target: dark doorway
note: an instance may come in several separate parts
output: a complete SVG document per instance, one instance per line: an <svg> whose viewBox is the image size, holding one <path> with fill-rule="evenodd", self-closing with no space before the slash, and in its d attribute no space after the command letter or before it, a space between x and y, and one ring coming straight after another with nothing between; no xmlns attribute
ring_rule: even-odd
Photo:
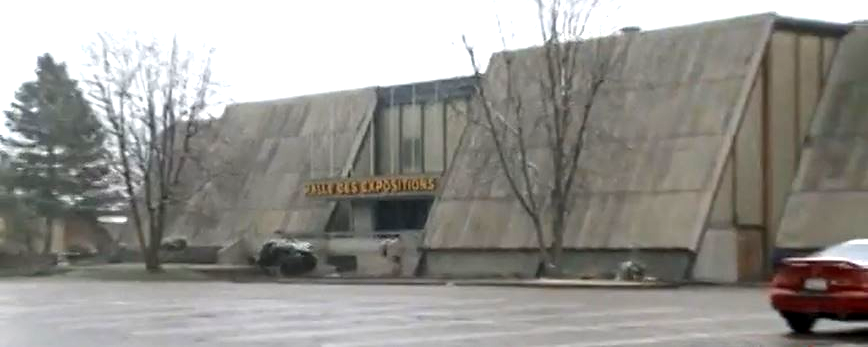
<svg viewBox="0 0 868 347"><path fill-rule="evenodd" d="M433 199L408 199L406 200L390 200L377 202L375 209L375 219L376 229L384 231L411 230L419 230L424 229L430 207Z"/></svg>

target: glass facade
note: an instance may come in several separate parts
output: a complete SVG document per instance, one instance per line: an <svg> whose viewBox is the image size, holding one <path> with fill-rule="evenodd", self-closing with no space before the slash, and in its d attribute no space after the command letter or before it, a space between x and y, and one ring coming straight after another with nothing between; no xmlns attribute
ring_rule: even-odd
<svg viewBox="0 0 868 347"><path fill-rule="evenodd" d="M417 104L401 105L401 140L399 149L401 158L400 163L400 173L405 174L417 174L423 172L422 163L422 159L424 151L422 140L422 105Z"/></svg>
<svg viewBox="0 0 868 347"><path fill-rule="evenodd" d="M449 158L447 148L451 147L447 139L457 142L457 136L447 134L447 109L454 109L458 105L463 105L464 99L453 99L421 103L414 103L381 107L375 116L374 125L374 132L375 144L374 152L376 175L421 174L436 174L442 172L446 166Z"/></svg>
<svg viewBox="0 0 868 347"><path fill-rule="evenodd" d="M398 160L399 150L398 145L400 137L399 126L400 122L400 108L390 107L379 110L381 111L377 113L374 123L375 155L376 169L377 174L397 172L398 167Z"/></svg>
<svg viewBox="0 0 868 347"><path fill-rule="evenodd" d="M375 176L439 176L446 168L457 147L460 136L466 124L468 102L474 90L473 80L468 78L451 79L381 88L377 91L377 104L372 121L366 131L349 176L358 179ZM370 186L366 185L368 192L377 199L369 202L357 195L338 201L326 228L330 232L350 231L357 232L379 231L392 232L417 231L424 228L433 199L434 190L418 190L412 197L390 198L390 193L370 193Z"/></svg>
<svg viewBox="0 0 868 347"><path fill-rule="evenodd" d="M424 106L423 110L424 120L424 148L426 149L424 159L424 165L425 171L432 172L440 172L444 170L445 164L444 152L445 148L445 120L443 103L434 103Z"/></svg>

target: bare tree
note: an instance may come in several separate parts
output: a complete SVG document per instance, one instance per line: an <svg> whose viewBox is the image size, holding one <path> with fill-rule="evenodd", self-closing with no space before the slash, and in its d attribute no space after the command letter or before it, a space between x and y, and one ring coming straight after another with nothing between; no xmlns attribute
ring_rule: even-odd
<svg viewBox="0 0 868 347"><path fill-rule="evenodd" d="M181 194L189 194L189 182L181 182L186 168L200 162L195 155L194 139L211 116L207 110L212 106L216 85L211 78L211 56L215 50L209 49L201 60L191 51L182 52L176 37L173 41L167 50L155 40L143 40L133 36L117 39L108 34L100 34L98 40L88 47L92 71L86 79L90 89L89 95L97 109L101 111L113 135L116 167L123 179L128 207L147 269L152 272L161 272L159 253L172 204L182 200Z"/></svg>
<svg viewBox="0 0 868 347"><path fill-rule="evenodd" d="M496 153L497 162L513 195L533 225L546 276L562 276L561 262L566 221L575 204L575 190L585 181L580 162L590 134L589 121L594 105L605 83L612 78L613 67L624 54L626 46L624 39L617 37L589 39L589 27L605 5L603 0L535 0L542 47L520 51L509 51L498 19L504 51L494 55L486 77L481 72L473 47L462 37L477 79L478 112L471 116L471 125L483 128Z"/></svg>

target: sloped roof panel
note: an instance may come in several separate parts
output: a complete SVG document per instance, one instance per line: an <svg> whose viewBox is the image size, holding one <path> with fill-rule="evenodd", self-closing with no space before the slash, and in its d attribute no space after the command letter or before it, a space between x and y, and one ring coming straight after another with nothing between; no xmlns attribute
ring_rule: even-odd
<svg viewBox="0 0 868 347"><path fill-rule="evenodd" d="M373 114L377 98L375 88L361 89L278 100L230 105L217 125L219 132L207 148L207 153L203 158L214 171L204 188L187 201L183 214L173 222L169 230L172 234L187 236L193 245L221 245L248 231L267 233L280 229L290 233L307 233L319 231L325 224L333 207L332 203L307 199L303 194L303 182L313 177L322 178L340 177L348 168L357 138Z"/></svg>
<svg viewBox="0 0 868 347"><path fill-rule="evenodd" d="M793 184L793 190L788 197L777 235L776 246L786 248L817 248L867 235L864 226L868 224L868 173L868 63L868 28L856 27L840 42L829 78L812 124L808 139L803 147L799 170Z"/></svg>
<svg viewBox="0 0 868 347"><path fill-rule="evenodd" d="M630 36L604 39L626 41L622 64L613 65L610 76L594 103L589 122L589 138L580 161L580 177L565 235L565 246L569 248L602 248L645 247L695 249L722 168L726 146L731 143L750 80L756 70L774 20L774 16L760 15L655 31L635 33ZM494 148L482 127L470 125L459 148L457 156L445 179L445 191L433 208L426 233L425 247L432 249L533 248L537 245L531 225L502 181L502 171L488 168L497 164ZM507 53L514 58L514 80L529 115L539 115L538 80L543 65L542 49L533 48ZM505 54L493 56L485 78L496 107L500 107L506 94ZM547 158L545 144L537 131L529 136L532 152L542 152L541 158ZM552 175L544 159L539 159L540 175L550 180ZM539 119L524 119L525 124L537 124ZM592 53L583 48L583 58Z"/></svg>

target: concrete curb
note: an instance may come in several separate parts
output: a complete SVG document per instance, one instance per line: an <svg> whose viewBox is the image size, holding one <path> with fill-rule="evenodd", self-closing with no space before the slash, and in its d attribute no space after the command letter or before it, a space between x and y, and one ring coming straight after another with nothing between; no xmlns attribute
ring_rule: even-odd
<svg viewBox="0 0 868 347"><path fill-rule="evenodd" d="M44 277L48 277L56 275L62 275L70 271L59 267L31 268L9 269L0 269L0 279L7 278L23 278Z"/></svg>
<svg viewBox="0 0 868 347"><path fill-rule="evenodd" d="M240 283L274 283L306 285L371 285L388 286L392 285L407 286L459 286L468 287L472 286L542 288L577 288L622 289L671 289L681 287L681 283L659 282L631 282L607 280L533 279L453 279L431 278L387 278L365 277L302 277L280 278L267 277L260 274L257 269L246 269L242 267L232 268L213 268L201 267L195 270L217 278L221 278Z"/></svg>
<svg viewBox="0 0 868 347"><path fill-rule="evenodd" d="M385 279L369 278L282 278L275 281L279 283L290 284L311 284L334 285L400 285L407 286L411 285L416 286L442 286L449 285L451 281L438 279L415 279L413 278L403 279L383 278Z"/></svg>
<svg viewBox="0 0 868 347"><path fill-rule="evenodd" d="M754 282L736 283L722 282L700 281L689 281L680 283L684 286L697 287L701 287L705 286L710 287L719 287L742 288L766 288L770 287L770 282Z"/></svg>
<svg viewBox="0 0 868 347"><path fill-rule="evenodd" d="M484 286L507 287L542 288L584 289L611 289L634 290L661 289L674 289L682 286L677 283L653 282L600 281L580 280L559 280L555 281L549 280L466 280L464 281L454 281L454 286Z"/></svg>
<svg viewBox="0 0 868 347"><path fill-rule="evenodd" d="M352 285L391 285L424 286L505 287L543 288L587 288L636 290L645 289L670 289L698 287L743 288L767 288L769 283L727 283L705 282L630 282L610 281L576 280L548 281L544 280L484 279L471 279L459 280L455 279L393 278L333 278L311 277L273 279L268 277L261 277L256 279L250 278L237 282L275 282L287 284Z"/></svg>
<svg viewBox="0 0 868 347"><path fill-rule="evenodd" d="M275 280L279 283L290 284L350 285L393 285L416 286L451 286L474 287L513 287L532 288L595 289L623 289L627 290L652 289L671 289L680 287L680 284L674 283L646 282L642 283L632 282L602 281L568 280L551 281L547 280L460 280L410 278L404 279L382 278L284 278Z"/></svg>
<svg viewBox="0 0 868 347"><path fill-rule="evenodd" d="M242 283L269 283L321 285L372 285L387 286L391 285L416 286L509 287L564 289L620 289L627 290L672 289L683 287L760 288L767 288L770 284L766 282L732 283L724 283L708 281L646 282L632 282L611 280L569 279L457 279L435 278L388 278L366 277L323 277L317 276L282 278L264 276L258 268L249 266L199 265L170 265L165 268L173 272L188 271L204 275L212 280ZM139 271L139 265L127 265L92 266L75 266L57 272L63 273L76 269L84 271L101 269L115 272Z"/></svg>
<svg viewBox="0 0 868 347"><path fill-rule="evenodd" d="M557 288L596 288L629 289L675 288L681 285L677 283L645 282L630 282L606 280L554 279L459 279L437 278L390 278L368 277L332 277L314 276L277 278L265 276L256 267L236 266L191 266L187 268L216 278L245 283L272 283L297 284L336 285L377 285L430 286L491 286L514 287Z"/></svg>

